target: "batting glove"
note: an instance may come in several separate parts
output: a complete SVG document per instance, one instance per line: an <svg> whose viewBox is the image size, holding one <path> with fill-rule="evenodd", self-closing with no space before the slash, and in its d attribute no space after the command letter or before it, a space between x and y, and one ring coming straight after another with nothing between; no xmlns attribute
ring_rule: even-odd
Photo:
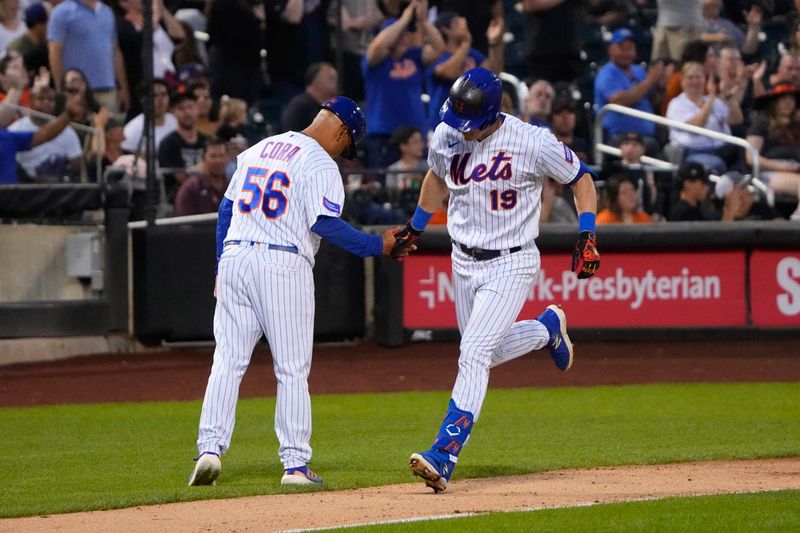
<svg viewBox="0 0 800 533"><path fill-rule="evenodd" d="M590 231L584 231L580 233L579 239L573 251L572 267L572 271L576 273L579 279L583 279L591 277L599 269L600 261L600 255L596 246L596 238L594 233Z"/></svg>
<svg viewBox="0 0 800 533"><path fill-rule="evenodd" d="M391 256L396 260L403 261L408 252L412 250L414 244L422 233L422 231L415 229L409 221L404 228L394 235L396 240L391 252Z"/></svg>

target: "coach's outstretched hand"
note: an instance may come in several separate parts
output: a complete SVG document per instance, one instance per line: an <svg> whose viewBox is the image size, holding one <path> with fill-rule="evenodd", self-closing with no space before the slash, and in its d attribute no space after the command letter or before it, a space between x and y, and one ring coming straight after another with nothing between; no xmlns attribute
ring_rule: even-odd
<svg viewBox="0 0 800 533"><path fill-rule="evenodd" d="M395 260L401 261L412 252L417 250L416 242L423 231L415 229L410 222L404 227L395 228L392 236L394 240L390 253Z"/></svg>
<svg viewBox="0 0 800 533"><path fill-rule="evenodd" d="M599 268L600 262L600 255L596 246L596 238L594 233L590 231L582 231L573 253L572 267L572 271L576 273L578 278L581 279L592 277Z"/></svg>

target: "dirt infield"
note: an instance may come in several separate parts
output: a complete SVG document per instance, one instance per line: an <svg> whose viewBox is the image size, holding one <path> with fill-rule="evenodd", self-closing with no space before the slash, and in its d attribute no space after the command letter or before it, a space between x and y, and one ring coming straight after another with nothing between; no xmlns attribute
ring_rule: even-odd
<svg viewBox="0 0 800 533"><path fill-rule="evenodd" d="M443 494L435 495L420 483L331 492L250 497L231 500L210 500L107 511L4 520L0 521L0 531L28 532L53 531L76 533L115 531L139 532L256 531L261 532L370 523L448 515L536 509L682 496L790 489L800 489L800 458L773 460L710 462L558 471L522 476L455 481Z"/></svg>
<svg viewBox="0 0 800 533"><path fill-rule="evenodd" d="M773 460L717 462L557 471L524 476L455 481L444 494L434 495L420 483L344 491L214 500L87 513L0 520L0 531L20 532L50 530L69 532L107 531L270 531L375 522L417 517L566 506L674 496L800 488L800 458ZM687 342L583 343L577 346L574 367L566 374L556 371L545 352L537 352L492 370L490 387L581 386L652 383L800 381L800 357L795 340ZM211 348L190 350L161 350L135 354L81 357L57 362L0 366L0 407L126 401L193 400L202 398L211 364ZM458 347L455 343L417 344L386 350L368 341L363 343L316 346L310 381L311 394L451 389L455 377ZM241 387L242 397L274 395L276 384L268 351L260 346Z"/></svg>

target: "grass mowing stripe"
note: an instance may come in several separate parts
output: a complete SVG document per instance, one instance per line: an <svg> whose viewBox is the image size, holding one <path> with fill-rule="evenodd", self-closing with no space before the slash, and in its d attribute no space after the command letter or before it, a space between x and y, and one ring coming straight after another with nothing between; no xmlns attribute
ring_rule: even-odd
<svg viewBox="0 0 800 533"><path fill-rule="evenodd" d="M491 513L446 519L436 518L432 520L362 526L358 527L319 529L314 531L343 530L364 533L440 532L444 530L477 531L485 532L500 531L574 532L579 531L606 532L650 531L669 532L700 532L717 531L749 533L753 531L794 532L800 530L800 491L775 491L759 493L684 497L539 510L502 513Z"/></svg>
<svg viewBox="0 0 800 533"><path fill-rule="evenodd" d="M800 383L756 383L491 390L455 477L459 478L517 474L567 468L660 463L697 460L800 456ZM241 401L231 450L223 459L223 470L217 486L199 490L185 486L192 466L200 402L82 405L0 409L0 430L11 438L0 461L5 477L0 517L113 508L187 500L288 492L278 486L281 473L273 427L274 398ZM413 481L405 466L409 453L428 447L441 420L449 394L443 392L313 396L314 428L314 467L322 474L329 490Z"/></svg>

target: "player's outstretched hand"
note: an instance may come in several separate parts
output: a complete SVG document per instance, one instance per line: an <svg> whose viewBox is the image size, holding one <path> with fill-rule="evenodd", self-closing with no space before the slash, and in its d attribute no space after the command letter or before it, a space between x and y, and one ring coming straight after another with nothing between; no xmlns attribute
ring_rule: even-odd
<svg viewBox="0 0 800 533"><path fill-rule="evenodd" d="M405 227L398 227L390 229L392 241L389 252L394 259L401 261L412 252L417 250L416 242L423 231L416 230L409 221ZM384 243L386 247L386 239Z"/></svg>
<svg viewBox="0 0 800 533"><path fill-rule="evenodd" d="M572 271L576 273L579 279L589 278L598 270L600 263L600 255L596 246L596 238L594 233L590 231L581 232L573 253L572 267Z"/></svg>

